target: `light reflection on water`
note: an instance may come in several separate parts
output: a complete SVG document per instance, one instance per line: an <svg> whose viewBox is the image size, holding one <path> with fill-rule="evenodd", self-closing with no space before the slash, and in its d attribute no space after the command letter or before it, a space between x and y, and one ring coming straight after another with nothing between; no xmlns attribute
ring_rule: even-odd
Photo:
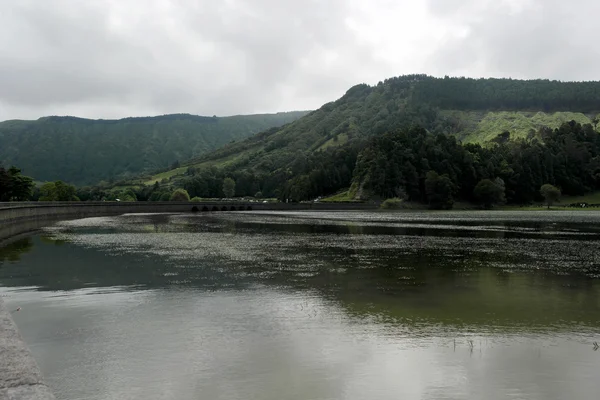
<svg viewBox="0 0 600 400"><path fill-rule="evenodd" d="M0 266L0 292L10 306L23 308L14 317L58 399L122 399L126 398L295 399L483 399L525 398L532 399L594 398L600 389L597 379L600 352L594 352L592 342L600 340L600 303L598 214L585 212L524 214L512 213L234 213L187 215L135 215L64 222L16 249L28 249Z"/></svg>

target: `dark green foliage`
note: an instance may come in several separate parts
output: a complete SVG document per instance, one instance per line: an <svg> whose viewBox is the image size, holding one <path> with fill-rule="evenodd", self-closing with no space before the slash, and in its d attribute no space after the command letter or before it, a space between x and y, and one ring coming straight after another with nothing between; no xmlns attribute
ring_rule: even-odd
<svg viewBox="0 0 600 400"><path fill-rule="evenodd" d="M278 158L278 162L284 162L282 168L274 168L273 161L268 156L263 158L254 168L245 161L229 165L223 168L210 167L202 168L188 168L187 173L173 182L175 186L185 188L191 195L206 198L212 198L221 197L225 194L223 190L224 179L230 177L234 182L234 196L278 197L283 200L290 199L300 201L315 197L323 193L334 192L351 184L352 170L356 162L357 146L349 144L343 148L334 148L307 154L299 153L287 168L285 162L285 157ZM310 184L306 185L308 179Z"/></svg>
<svg viewBox="0 0 600 400"><path fill-rule="evenodd" d="M111 201L137 201L137 196L133 189L129 189L119 190L120 189L112 190L106 194L104 199Z"/></svg>
<svg viewBox="0 0 600 400"><path fill-rule="evenodd" d="M425 183L426 175L430 170L439 175L447 174L456 187L460 181L470 182L475 180L466 164L468 163L464 149L454 138L443 135L433 135L420 128L416 128L406 131L400 131L373 137L368 143L358 157L353 179L356 186L362 188L367 197L376 196L384 198L403 196L412 201L432 203L425 191ZM434 200L435 207L440 206L438 201ZM443 188L436 186L435 193ZM448 182L444 179L442 186Z"/></svg>
<svg viewBox="0 0 600 400"><path fill-rule="evenodd" d="M157 181L153 186L145 186L137 190L136 195L139 201L165 201L169 200L172 193L172 189L165 187L161 186Z"/></svg>
<svg viewBox="0 0 600 400"><path fill-rule="evenodd" d="M170 201L171 197L172 194L168 192L163 192L158 200L159 201Z"/></svg>
<svg viewBox="0 0 600 400"><path fill-rule="evenodd" d="M182 180L177 184L185 189L189 193L191 197L214 198L222 197L222 188L224 177L224 172L216 168L209 168L196 170L193 175Z"/></svg>
<svg viewBox="0 0 600 400"><path fill-rule="evenodd" d="M170 197L170 201L186 202L190 201L190 197L187 191L184 189L178 188L180 189L175 190Z"/></svg>
<svg viewBox="0 0 600 400"><path fill-rule="evenodd" d="M295 120L306 112L293 112L267 115L255 115L218 118L180 114L141 118L127 118L119 120L93 120L71 117L46 117L33 121L6 121L0 123L0 162L19 165L28 174L42 181L59 179L76 184L94 184L104 180L120 179L179 165L177 160L188 159L211 151L235 139L241 139L274 126L280 126Z"/></svg>
<svg viewBox="0 0 600 400"><path fill-rule="evenodd" d="M269 183L264 185L263 192L268 192L267 197L277 196L282 200L297 201L310 200L322 195L334 193L350 185L352 177L352 171L356 163L358 149L356 145L349 145L342 148L333 148L311 154L296 157L290 167L284 171L279 172L270 176Z"/></svg>
<svg viewBox="0 0 600 400"><path fill-rule="evenodd" d="M235 191L236 183L232 178L228 177L224 179L223 183L223 187L222 189L225 197L230 198L234 196L235 195Z"/></svg>
<svg viewBox="0 0 600 400"><path fill-rule="evenodd" d="M506 143L510 138L510 132L506 131L504 131L495 138L493 140L494 142L499 143Z"/></svg>
<svg viewBox="0 0 600 400"><path fill-rule="evenodd" d="M93 186L95 187L78 187L76 191L76 196L82 201L99 201L106 200L107 192L101 187Z"/></svg>
<svg viewBox="0 0 600 400"><path fill-rule="evenodd" d="M485 208L490 208L496 204L501 204L505 202L505 188L504 183L499 177L497 180L493 181L489 179L481 179L475 187L473 192L475 200Z"/></svg>
<svg viewBox="0 0 600 400"><path fill-rule="evenodd" d="M387 199L381 204L381 208L386 209L401 209L404 203L402 199L398 198L389 198L391 199Z"/></svg>
<svg viewBox="0 0 600 400"><path fill-rule="evenodd" d="M588 113L600 111L600 82L567 82L543 80L483 79L461 78L437 78L425 76L417 76L418 83L414 87L412 99L417 102L424 103L443 109L470 110L526 110L550 112L555 111L572 111Z"/></svg>
<svg viewBox="0 0 600 400"><path fill-rule="evenodd" d="M434 171L429 171L426 176L425 183L425 188L430 209L451 209L454 203L453 194L455 190L455 187L452 181L447 174L439 175Z"/></svg>
<svg viewBox="0 0 600 400"><path fill-rule="evenodd" d="M13 166L6 170L0 166L0 201L22 201L29 200L32 195L33 182L32 178L22 175L21 170Z"/></svg>
<svg viewBox="0 0 600 400"><path fill-rule="evenodd" d="M76 188L73 186L65 183L61 181L57 181L53 182L48 182L41 186L40 191L41 197L40 195L39 201L77 201L81 200L76 196Z"/></svg>
<svg viewBox="0 0 600 400"><path fill-rule="evenodd" d="M431 134L420 128L375 136L369 140L360 154L354 171L353 186L366 193L364 197L389 197L402 192L406 193L410 201L427 202L436 208L443 208L451 204L450 195L454 193L462 200L479 202L485 206L505 202L500 193L504 191L507 202L515 204L528 204L542 199L538 189L542 184L549 182L562 188L564 193L570 195L581 195L594 190L600 190L600 134L594 131L591 125L582 125L570 122L555 130L544 129L540 134L544 141L510 141L487 147L470 144L462 146L451 137ZM484 193L488 183L484 182L476 192L475 187L483 180L488 180L500 189Z"/></svg>
<svg viewBox="0 0 600 400"><path fill-rule="evenodd" d="M545 184L540 187L540 192L544 200L548 207L548 208L560 199L561 193L560 189L550 184Z"/></svg>

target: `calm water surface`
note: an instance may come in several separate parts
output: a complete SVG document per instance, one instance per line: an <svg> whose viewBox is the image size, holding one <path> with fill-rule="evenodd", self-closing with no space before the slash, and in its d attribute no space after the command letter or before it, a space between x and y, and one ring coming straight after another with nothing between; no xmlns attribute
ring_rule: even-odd
<svg viewBox="0 0 600 400"><path fill-rule="evenodd" d="M0 294L10 308L23 307L13 316L58 399L563 399L597 399L600 392L600 351L594 351L594 342L600 342L600 213L588 212L481 212L399 213L363 212L233 213L129 215L62 222L37 235L0 250Z"/></svg>

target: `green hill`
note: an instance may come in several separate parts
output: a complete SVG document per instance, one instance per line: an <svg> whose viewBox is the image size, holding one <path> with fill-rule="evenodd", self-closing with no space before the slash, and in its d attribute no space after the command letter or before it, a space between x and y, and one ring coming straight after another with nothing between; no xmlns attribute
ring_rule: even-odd
<svg viewBox="0 0 600 400"><path fill-rule="evenodd" d="M310 193L329 194L350 185L358 153L370 137L418 126L435 135L442 134L453 136L464 143L485 143L508 131L512 139L540 139L539 130L543 127L557 128L567 120L590 124L600 110L600 82L563 82L543 80L526 81L503 79L436 78L423 75L410 75L388 79L374 86L363 84L352 87L340 99L327 104L286 126L267 130L242 141L229 144L213 152L186 162L180 167L138 182L148 184L168 181L173 186L187 186L194 195L219 195L216 186L213 191L202 189L207 185L190 183L210 171L232 176L242 183L238 188L238 195L252 195L256 189L266 196L279 196L292 186L309 185L293 181L300 176L312 176L308 182L320 181ZM342 157L345 161L332 171L325 172L333 160Z"/></svg>
<svg viewBox="0 0 600 400"><path fill-rule="evenodd" d="M102 180L123 179L163 169L167 170L174 163L207 153L235 140L239 140L273 127L277 127L291 122L306 114L306 112L287 112L283 113L224 117L205 117L186 114L181 114L114 120L94 120L71 117L44 117L34 121L13 120L0 122L0 164L20 166L24 174L34 177L37 181L62 180L76 184L93 184Z"/></svg>

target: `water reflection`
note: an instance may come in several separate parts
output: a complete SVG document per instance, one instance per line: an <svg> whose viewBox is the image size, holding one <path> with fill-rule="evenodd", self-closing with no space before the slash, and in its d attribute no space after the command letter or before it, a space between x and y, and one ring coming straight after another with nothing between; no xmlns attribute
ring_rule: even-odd
<svg viewBox="0 0 600 400"><path fill-rule="evenodd" d="M5 262L0 269L0 285L8 303L24 307L15 319L59 399L113 399L121 398L304 399L473 398L499 399L508 397L541 399L592 398L600 388L594 377L600 361L592 346L600 326L598 214L544 213L533 218L527 214L521 223L511 214L468 215L452 213L414 214L374 213L226 213L218 215L136 215L65 222L30 240L30 250L16 262Z"/></svg>
<svg viewBox="0 0 600 400"><path fill-rule="evenodd" d="M10 243L0 248L0 269L3 263L8 262L15 262L19 260L21 255L28 252L32 249L33 245L32 239L28 237Z"/></svg>

